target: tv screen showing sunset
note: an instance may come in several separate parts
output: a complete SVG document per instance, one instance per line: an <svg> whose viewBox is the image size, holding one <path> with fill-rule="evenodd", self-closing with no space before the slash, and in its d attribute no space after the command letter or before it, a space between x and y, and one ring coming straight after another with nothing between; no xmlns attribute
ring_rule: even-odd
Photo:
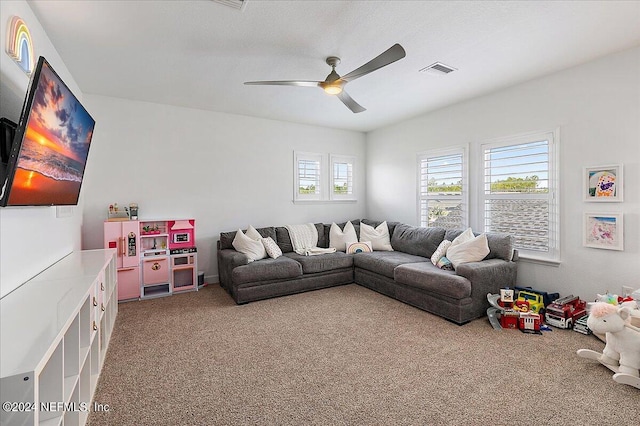
<svg viewBox="0 0 640 426"><path fill-rule="evenodd" d="M47 62L43 60L42 66L35 88L30 107L26 110L28 117L15 167L15 172L9 193L8 205L70 205L77 204L95 122L85 109L51 68Z"/></svg>

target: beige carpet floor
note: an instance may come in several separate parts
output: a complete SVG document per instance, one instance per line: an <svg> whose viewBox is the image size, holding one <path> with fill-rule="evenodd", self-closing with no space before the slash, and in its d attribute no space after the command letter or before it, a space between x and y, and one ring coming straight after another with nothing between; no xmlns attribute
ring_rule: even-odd
<svg viewBox="0 0 640 426"><path fill-rule="evenodd" d="M342 286L237 306L218 285L211 285L199 291L165 298L120 304L116 324L94 401L109 406L109 411L90 414L90 425L484 425L536 424L541 425L637 425L640 421L640 390L613 382L609 369L575 356L577 348L601 350L604 344L592 336L557 329L537 336L512 330L494 331L484 317L462 327L357 285Z"/></svg>

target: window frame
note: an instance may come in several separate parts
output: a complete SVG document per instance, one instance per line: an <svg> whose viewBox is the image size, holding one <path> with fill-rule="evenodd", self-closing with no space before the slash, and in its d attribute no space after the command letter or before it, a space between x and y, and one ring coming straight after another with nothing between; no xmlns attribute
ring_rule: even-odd
<svg viewBox="0 0 640 426"><path fill-rule="evenodd" d="M329 189L329 200L348 200L355 201L356 199L355 186L356 167L355 163L356 157L346 155L330 154L329 169L329 176L330 180ZM351 168L351 178L347 178L348 186L351 192L346 194L339 194L335 192L335 185L336 179L335 168L335 164L348 164Z"/></svg>
<svg viewBox="0 0 640 426"><path fill-rule="evenodd" d="M309 152L299 151L294 150L293 157L293 203L353 203L357 202L357 186L356 182L357 164L357 156L353 155ZM314 194L301 194L299 191L301 178L299 165L301 161L319 161L318 178L317 182L320 188L319 192ZM351 182L352 190L352 194L334 194L333 187L335 179L333 172L333 165L338 162L346 162L351 164L352 170Z"/></svg>
<svg viewBox="0 0 640 426"><path fill-rule="evenodd" d="M459 200L463 207L462 221L463 220L462 228L467 228L469 225L469 195L470 191L468 178L469 174L468 149L467 144L455 147L443 149L428 150L417 154L417 223L421 226L429 226L423 222L423 201L427 202L427 211L429 200ZM460 195L429 195L428 190L424 196L422 181L422 164L424 160L441 158L454 156L461 155L461 161L462 189Z"/></svg>
<svg viewBox="0 0 640 426"><path fill-rule="evenodd" d="M294 151L294 201L320 201L324 199L326 190L324 183L324 171L326 162L323 153L300 152ZM299 190L300 188L300 169L299 165L301 161L318 161L318 178L316 182L319 187L319 191L313 194L301 194Z"/></svg>
<svg viewBox="0 0 640 426"><path fill-rule="evenodd" d="M548 200L549 227L548 232L548 243L546 252L528 249L516 246L520 258L542 263L559 264L560 260L560 234L559 163L558 159L559 145L559 131L556 129L552 131L540 131L483 141L479 144L478 163L478 192L477 215L478 223L483 232L487 232L487 218L485 210L485 202L490 199L531 200ZM485 151L489 149L528 144L544 140L548 142L548 159L547 163L548 183L548 192L544 194L536 193L486 194L487 184L485 178L487 169Z"/></svg>

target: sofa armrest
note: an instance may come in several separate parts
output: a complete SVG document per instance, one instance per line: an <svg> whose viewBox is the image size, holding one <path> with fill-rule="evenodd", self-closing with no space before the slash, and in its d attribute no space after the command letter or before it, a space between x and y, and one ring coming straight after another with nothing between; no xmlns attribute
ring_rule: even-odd
<svg viewBox="0 0 640 426"><path fill-rule="evenodd" d="M235 267L245 265L249 263L249 258L244 254L232 249L223 249L218 251L219 258L226 263L233 264Z"/></svg>
<svg viewBox="0 0 640 426"><path fill-rule="evenodd" d="M472 293L471 297L475 300L479 298L486 302L486 293L498 293L501 288L516 286L517 266L516 262L501 260L503 259L490 259L477 262L465 263L458 266L456 270L456 274L466 278L472 283Z"/></svg>
<svg viewBox="0 0 640 426"><path fill-rule="evenodd" d="M233 249L222 249L217 251L218 265L218 270L220 283L225 289L230 290L231 288L231 273L236 267L249 264L249 258L245 255Z"/></svg>

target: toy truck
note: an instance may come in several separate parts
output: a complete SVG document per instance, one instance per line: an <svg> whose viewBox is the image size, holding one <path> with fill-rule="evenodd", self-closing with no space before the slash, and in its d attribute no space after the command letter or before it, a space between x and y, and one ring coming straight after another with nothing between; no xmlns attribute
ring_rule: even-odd
<svg viewBox="0 0 640 426"><path fill-rule="evenodd" d="M587 324L587 320L589 316L590 315L585 315L580 318L575 322L573 330L580 333L587 335L588 335L592 334L591 330L588 328Z"/></svg>
<svg viewBox="0 0 640 426"><path fill-rule="evenodd" d="M516 292L525 291L528 293L534 293L542 296L542 302L545 307L560 297L559 293L555 292L556 293L550 293L543 291L536 290L531 287L520 287L516 286L515 288Z"/></svg>
<svg viewBox="0 0 640 426"><path fill-rule="evenodd" d="M580 300L578 296L570 295L556 300L547 306L545 315L547 324L551 325L558 328L571 329L577 320L586 315L586 302Z"/></svg>
<svg viewBox="0 0 640 426"><path fill-rule="evenodd" d="M529 311L538 314L543 314L545 307L543 296L539 293L527 290L521 290L518 292L518 296L515 303L516 307L514 309L520 311L525 312Z"/></svg>

